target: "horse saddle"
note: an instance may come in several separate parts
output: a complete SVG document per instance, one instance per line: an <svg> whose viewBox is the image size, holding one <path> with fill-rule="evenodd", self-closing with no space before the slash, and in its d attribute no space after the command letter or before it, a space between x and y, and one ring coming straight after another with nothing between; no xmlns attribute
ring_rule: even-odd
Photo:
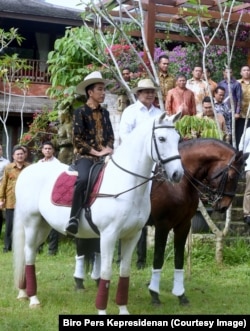
<svg viewBox="0 0 250 331"><path fill-rule="evenodd" d="M52 203L59 206L64 206L71 207L72 203L74 188L75 183L78 175L77 171L73 171L73 168L60 174L55 183L52 191L51 198ZM101 162L94 163L89 172L87 187L86 191L84 195L85 197L83 203L83 208L91 206L95 200L98 192L99 192L100 186L102 182L105 166L106 165L103 161Z"/></svg>

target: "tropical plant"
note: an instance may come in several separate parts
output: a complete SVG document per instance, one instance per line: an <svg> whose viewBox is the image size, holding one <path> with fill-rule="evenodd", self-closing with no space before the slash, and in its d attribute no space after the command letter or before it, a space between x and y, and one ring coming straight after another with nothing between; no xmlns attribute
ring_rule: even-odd
<svg viewBox="0 0 250 331"><path fill-rule="evenodd" d="M178 130L181 136L184 140L198 138L211 138L220 139L220 134L218 130L218 128L215 121L211 119L206 117L200 118L196 116L193 116L185 115L178 121L175 124L176 129Z"/></svg>
<svg viewBox="0 0 250 331"><path fill-rule="evenodd" d="M46 108L42 109L44 110L39 110L34 112L32 122L30 123L28 132L24 133L19 141L19 144L28 146L34 158L34 159L38 159L41 152L41 146L44 141L52 141L56 147L57 133L58 129L57 114L56 112L50 111Z"/></svg>

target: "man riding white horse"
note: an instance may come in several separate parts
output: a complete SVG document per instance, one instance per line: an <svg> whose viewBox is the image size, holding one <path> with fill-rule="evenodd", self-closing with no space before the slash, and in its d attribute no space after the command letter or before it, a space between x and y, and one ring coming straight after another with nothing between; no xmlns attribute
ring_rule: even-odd
<svg viewBox="0 0 250 331"><path fill-rule="evenodd" d="M86 190L90 167L96 162L100 161L105 156L113 153L114 134L109 116L109 112L99 104L104 103L105 93L105 86L108 82L102 78L102 76L100 72L95 71L87 76L85 78L76 88L76 93L87 96L87 101L85 105L75 110L73 116L73 140L75 156L75 168L78 172L78 177L75 186L69 223L65 229L68 234L72 235L76 235L78 231L79 217L83 204L84 199L83 195Z"/></svg>

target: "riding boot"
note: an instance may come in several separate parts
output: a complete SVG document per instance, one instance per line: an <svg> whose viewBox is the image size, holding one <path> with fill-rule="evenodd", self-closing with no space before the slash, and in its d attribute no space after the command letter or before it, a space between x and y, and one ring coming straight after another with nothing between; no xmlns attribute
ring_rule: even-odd
<svg viewBox="0 0 250 331"><path fill-rule="evenodd" d="M72 204L70 219L67 226L66 227L65 231L69 234L74 236L75 235L77 234L78 230L79 221L80 211L81 213L83 198L81 193L75 192L73 199Z"/></svg>

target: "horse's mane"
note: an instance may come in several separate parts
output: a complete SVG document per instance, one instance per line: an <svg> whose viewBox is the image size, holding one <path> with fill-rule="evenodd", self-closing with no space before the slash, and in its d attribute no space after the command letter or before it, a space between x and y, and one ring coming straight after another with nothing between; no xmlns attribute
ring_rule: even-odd
<svg viewBox="0 0 250 331"><path fill-rule="evenodd" d="M179 145L179 147L180 149L185 148L189 148L194 146L195 145L199 146L210 143L208 144L213 144L220 145L227 148L232 150L232 151L236 152L236 149L231 145L221 140L213 138L195 138L197 139L182 140Z"/></svg>

